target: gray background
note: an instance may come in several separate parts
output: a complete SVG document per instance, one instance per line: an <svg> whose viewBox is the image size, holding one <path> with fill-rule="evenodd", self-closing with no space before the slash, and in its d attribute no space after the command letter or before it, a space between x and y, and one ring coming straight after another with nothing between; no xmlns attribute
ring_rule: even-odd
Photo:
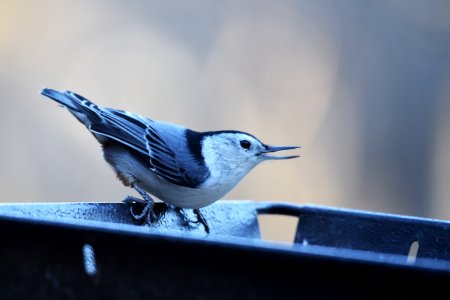
<svg viewBox="0 0 450 300"><path fill-rule="evenodd" d="M55 1L0 1L0 202L74 201L119 201L132 191L122 186L106 163L101 158L99 145L72 116L38 94L41 87L73 90L104 106L124 109L157 119L177 123L198 130L238 129L250 132L272 145L297 144L303 146L301 159L281 162L270 162L257 167L226 199L271 200L319 204L446 219L450 219L450 1L381 0L375 1Z"/></svg>

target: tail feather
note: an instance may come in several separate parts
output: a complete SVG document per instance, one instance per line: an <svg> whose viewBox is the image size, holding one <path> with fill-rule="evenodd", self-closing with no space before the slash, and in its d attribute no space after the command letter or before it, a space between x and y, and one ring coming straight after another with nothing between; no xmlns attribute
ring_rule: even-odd
<svg viewBox="0 0 450 300"><path fill-rule="evenodd" d="M78 111L77 107L74 104L72 99L65 94L67 93L62 93L58 91L46 88L43 88L40 93L45 96L50 98L54 100L60 104L68 108L68 109Z"/></svg>
<svg viewBox="0 0 450 300"><path fill-rule="evenodd" d="M61 92L46 88L42 88L41 94L54 100L61 105L67 108L79 121L85 125L88 129L97 139L101 143L112 140L128 146L142 153L147 154L146 143L143 139L146 133L146 126L142 121L142 117L136 115L132 115L124 111L105 108L98 106L82 96L69 91Z"/></svg>
<svg viewBox="0 0 450 300"><path fill-rule="evenodd" d="M41 94L48 97L52 99L69 110L77 119L88 127L93 123L100 122L102 119L100 115L101 108L87 99L81 96L76 94L69 91L61 92L46 88L41 89Z"/></svg>

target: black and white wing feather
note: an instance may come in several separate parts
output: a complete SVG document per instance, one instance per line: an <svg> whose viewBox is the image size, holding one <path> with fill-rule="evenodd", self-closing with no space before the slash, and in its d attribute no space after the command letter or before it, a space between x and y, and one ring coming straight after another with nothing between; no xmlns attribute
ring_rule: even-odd
<svg viewBox="0 0 450 300"><path fill-rule="evenodd" d="M200 184L205 176L196 176L194 173L188 174L186 166L182 165L186 158L177 157L176 149L172 149L168 144L164 138L160 136L155 128L155 121L144 117L121 110L100 107L87 99L77 94L67 91L63 93L48 89L43 89L41 93L53 99L64 106L94 134L100 142L108 140L112 140L127 146L134 150L142 159L148 163L148 168L159 176L167 180L172 183L182 186L195 188Z"/></svg>

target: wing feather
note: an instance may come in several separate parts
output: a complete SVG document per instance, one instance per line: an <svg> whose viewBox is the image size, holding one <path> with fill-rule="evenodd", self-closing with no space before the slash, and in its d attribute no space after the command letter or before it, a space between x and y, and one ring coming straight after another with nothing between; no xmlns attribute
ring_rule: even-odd
<svg viewBox="0 0 450 300"><path fill-rule="evenodd" d="M159 176L175 184L188 187L194 187L194 181L188 177L184 168L180 166L175 153L158 133L152 125L154 121L123 111L107 109L101 111L101 115L106 122L102 123L92 124L89 129L96 134L105 136L132 148L138 151L148 163L148 167Z"/></svg>
<svg viewBox="0 0 450 300"><path fill-rule="evenodd" d="M60 92L45 88L40 92L64 106L96 136L101 143L107 140L111 140L129 147L133 154L137 156L148 168L159 176L177 185L189 187L196 187L200 185L205 172L198 172L195 164L189 161L189 153L182 152L182 157L179 151L180 144L180 140L184 141L185 136L177 136L183 134L183 130L178 127L170 125L161 125L163 122L157 122L139 115L130 113L126 111L102 107L97 105L86 98L70 91ZM171 138L176 137L176 141L170 140L168 144L164 137L157 133L165 128ZM188 144L185 148L189 149ZM189 164L189 168L185 167Z"/></svg>

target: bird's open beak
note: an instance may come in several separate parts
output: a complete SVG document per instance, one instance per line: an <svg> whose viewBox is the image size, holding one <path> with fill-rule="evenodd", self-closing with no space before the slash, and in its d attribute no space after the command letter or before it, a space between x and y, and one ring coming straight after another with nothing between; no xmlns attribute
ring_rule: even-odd
<svg viewBox="0 0 450 300"><path fill-rule="evenodd" d="M269 146L265 145L265 149L259 154L260 156L261 157L266 159L277 160L290 159L299 157L298 155L284 156L277 156L267 154L270 153L287 150L296 149L301 147L297 146Z"/></svg>

